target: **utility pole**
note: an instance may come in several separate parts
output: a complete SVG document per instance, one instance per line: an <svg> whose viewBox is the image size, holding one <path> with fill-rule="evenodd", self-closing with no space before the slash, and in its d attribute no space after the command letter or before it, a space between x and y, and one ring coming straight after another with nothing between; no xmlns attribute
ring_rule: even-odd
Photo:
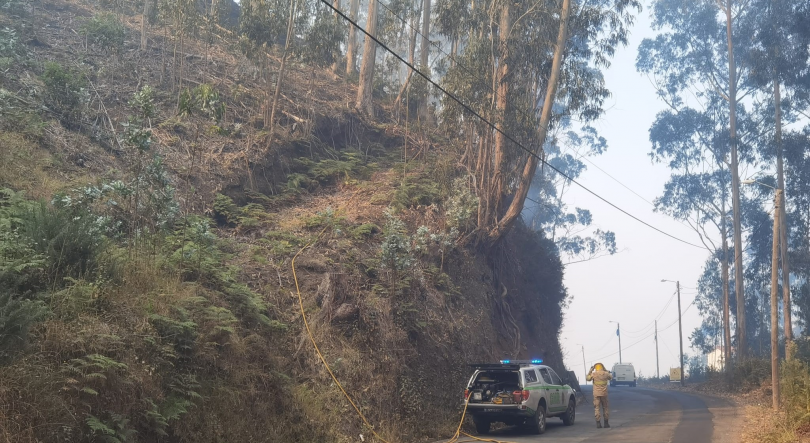
<svg viewBox="0 0 810 443"><path fill-rule="evenodd" d="M657 320L655 320L655 334L656 354L656 370L657 378L661 379L660 378L659 356L658 346L657 327Z"/></svg>
<svg viewBox="0 0 810 443"><path fill-rule="evenodd" d="M779 261L780 226L781 211L780 206L783 189L776 189L774 200L774 214L773 237L771 289L771 356L772 378L772 397L774 410L778 410L780 401L779 370L778 360L779 356L778 341L779 328L778 321L778 281Z"/></svg>
<svg viewBox="0 0 810 443"><path fill-rule="evenodd" d="M677 294L678 304L678 316L679 330L680 352L680 371L681 375L680 380L682 386L685 386L684 360L683 353L683 345L682 322L681 302L680 291L680 286L679 281L676 281Z"/></svg>
<svg viewBox="0 0 810 443"><path fill-rule="evenodd" d="M587 369L584 351L584 345L580 344L579 345L581 346L582 350L583 366L584 374L586 375L585 379L585 383L587 386Z"/></svg>

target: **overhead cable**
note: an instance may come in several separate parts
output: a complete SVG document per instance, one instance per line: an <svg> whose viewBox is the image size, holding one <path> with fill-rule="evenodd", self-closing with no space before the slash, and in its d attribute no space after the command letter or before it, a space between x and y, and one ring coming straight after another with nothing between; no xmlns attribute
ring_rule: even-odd
<svg viewBox="0 0 810 443"><path fill-rule="evenodd" d="M434 81L378 39L326 0L318 0L359 30L368 38L372 40L398 60L407 66L438 90L444 94L468 112L479 119L529 155L574 184L615 209L653 230L684 244L701 249L706 249L704 247L679 238L654 226L623 209L600 195L552 165L532 150L526 147L480 114Z"/></svg>

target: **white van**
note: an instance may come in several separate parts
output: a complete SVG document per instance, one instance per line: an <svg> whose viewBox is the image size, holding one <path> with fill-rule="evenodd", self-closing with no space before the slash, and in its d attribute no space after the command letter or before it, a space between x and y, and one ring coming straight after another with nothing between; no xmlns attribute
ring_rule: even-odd
<svg viewBox="0 0 810 443"><path fill-rule="evenodd" d="M611 386L622 385L627 385L632 387L636 387L636 376L634 366L629 363L618 364L618 363L613 365L612 374L613 378L610 383Z"/></svg>

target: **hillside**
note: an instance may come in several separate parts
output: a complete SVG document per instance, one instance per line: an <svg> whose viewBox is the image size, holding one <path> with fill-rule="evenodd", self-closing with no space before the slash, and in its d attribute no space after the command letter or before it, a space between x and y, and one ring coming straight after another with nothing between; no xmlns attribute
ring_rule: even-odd
<svg viewBox="0 0 810 443"><path fill-rule="evenodd" d="M231 30L204 21L179 34L169 26L150 25L147 50L139 49L142 16L134 4L76 0L0 1L0 333L0 439L6 441L349 442L370 434L320 361L303 325L297 289L317 344L334 374L381 436L389 441L426 441L452 435L461 415L459 406L470 363L508 357L540 357L559 371L564 371L558 337L566 295L555 244L518 223L496 246L481 246L472 235L478 203L463 163L464 146L432 123L417 125L384 94L373 120L352 109L356 84L300 57L288 59L275 120L270 125L268 104L282 57L281 48L253 47Z"/></svg>

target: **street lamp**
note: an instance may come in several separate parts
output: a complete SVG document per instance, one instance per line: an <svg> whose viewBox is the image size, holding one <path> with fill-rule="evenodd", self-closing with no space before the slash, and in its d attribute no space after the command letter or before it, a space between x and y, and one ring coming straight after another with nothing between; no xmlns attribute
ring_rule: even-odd
<svg viewBox="0 0 810 443"><path fill-rule="evenodd" d="M622 362L621 349L622 351L621 344L620 326L619 322L615 321L608 321L611 323L616 323L617 325L616 335L618 336L619 350L619 364L623 363Z"/></svg>
<svg viewBox="0 0 810 443"><path fill-rule="evenodd" d="M777 293L778 285L778 257L780 241L780 222L782 213L780 206L782 199L782 194L783 190L754 180L744 180L742 184L757 184L768 187L775 190L774 203L774 218L773 235L772 258L771 293L771 355L772 377L772 394L773 408L778 411L780 393L779 389L778 342L778 297ZM789 276L783 275L784 280L782 285L789 284ZM787 331L789 320L786 320L786 350L787 348ZM783 244L783 249L787 246Z"/></svg>
<svg viewBox="0 0 810 443"><path fill-rule="evenodd" d="M679 331L680 353L680 378L681 386L685 386L685 378L683 356L683 344L682 321L681 305L680 290L680 286L679 281L675 281L663 279L662 278L661 282L675 282L676 284L678 304L678 315Z"/></svg>
<svg viewBox="0 0 810 443"><path fill-rule="evenodd" d="M585 379L585 383L587 386L587 369L584 351L584 345L580 344L576 344L576 345L581 346L582 352L583 364L583 368L585 376L584 381Z"/></svg>

